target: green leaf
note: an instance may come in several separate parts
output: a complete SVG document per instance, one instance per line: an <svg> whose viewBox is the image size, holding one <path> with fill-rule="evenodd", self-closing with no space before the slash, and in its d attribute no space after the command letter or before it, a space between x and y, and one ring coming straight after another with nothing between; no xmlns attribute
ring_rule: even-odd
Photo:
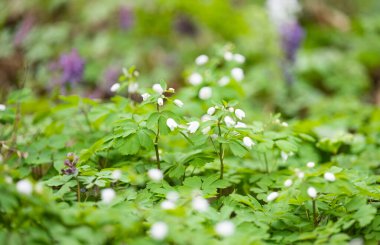
<svg viewBox="0 0 380 245"><path fill-rule="evenodd" d="M246 155L247 151L248 152L246 148L238 142L236 141L231 141L229 145L230 149L233 154L234 155L238 157L242 157Z"/></svg>
<svg viewBox="0 0 380 245"><path fill-rule="evenodd" d="M275 142L276 146L278 146L282 151L287 152L296 152L298 148L297 147L296 145L288 141L284 140L279 140Z"/></svg>
<svg viewBox="0 0 380 245"><path fill-rule="evenodd" d="M378 210L374 207L370 205L363 205L365 206L361 206L357 212L353 215L353 218L357 220L359 223L360 227L363 227L369 224L373 219L374 218L377 211Z"/></svg>
<svg viewBox="0 0 380 245"><path fill-rule="evenodd" d="M127 137L128 138L123 139L124 143L119 146L117 150L123 155L133 155L137 153L139 151L140 147L140 143L137 134L133 134Z"/></svg>
<svg viewBox="0 0 380 245"><path fill-rule="evenodd" d="M154 148L154 146L153 139L151 138L148 130L141 130L137 132L138 137L140 145L147 150L150 150Z"/></svg>

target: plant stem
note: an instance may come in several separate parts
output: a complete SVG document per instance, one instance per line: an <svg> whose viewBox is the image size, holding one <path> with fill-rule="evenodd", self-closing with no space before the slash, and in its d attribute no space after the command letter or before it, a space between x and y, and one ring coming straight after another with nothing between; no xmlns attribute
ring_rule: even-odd
<svg viewBox="0 0 380 245"><path fill-rule="evenodd" d="M160 169L160 160L158 144L159 140L160 130L159 123L160 117L157 122L157 131L155 140L154 144L156 156L157 166L158 169ZM157 111L160 112L158 103L157 106Z"/></svg>
<svg viewBox="0 0 380 245"><path fill-rule="evenodd" d="M219 143L219 152L220 168L220 179L223 179L224 167L224 151L223 144L221 143ZM219 136L220 138L222 134L220 124L220 120L218 120L218 127L219 133L218 131Z"/></svg>
<svg viewBox="0 0 380 245"><path fill-rule="evenodd" d="M77 201L80 202L81 200L80 188L80 184L78 178L76 178L77 184Z"/></svg>
<svg viewBox="0 0 380 245"><path fill-rule="evenodd" d="M314 198L312 201L313 211L314 228L315 226L316 228L318 224L317 217L316 202L316 201Z"/></svg>

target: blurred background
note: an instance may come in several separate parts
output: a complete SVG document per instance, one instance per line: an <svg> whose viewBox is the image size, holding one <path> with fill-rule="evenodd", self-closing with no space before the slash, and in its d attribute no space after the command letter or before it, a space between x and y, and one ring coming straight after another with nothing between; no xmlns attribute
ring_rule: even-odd
<svg viewBox="0 0 380 245"><path fill-rule="evenodd" d="M380 2L376 0L305 0L297 2L292 0L280 1L218 0L123 0L93 1L79 0L72 1L64 0L14 0L0 2L0 103L5 101L8 94L17 89L27 87L39 98L47 98L56 93L78 94L92 98L108 99L111 95L110 88L118 80L123 68L135 65L141 75L138 81L148 86L160 80L166 80L169 85L179 88L185 83L187 71L199 54L206 54L211 57L227 46L246 57L243 66L245 73L245 91L256 107L266 108L270 111L279 111L288 116L303 116L311 105L325 103L324 109L334 106L332 101L339 100L349 104L358 101L358 103L380 104Z"/></svg>

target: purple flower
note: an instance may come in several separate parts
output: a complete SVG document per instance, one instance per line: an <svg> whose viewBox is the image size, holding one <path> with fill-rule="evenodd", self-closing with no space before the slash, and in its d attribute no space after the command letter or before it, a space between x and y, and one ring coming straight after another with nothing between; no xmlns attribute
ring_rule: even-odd
<svg viewBox="0 0 380 245"><path fill-rule="evenodd" d="M77 50L74 49L69 53L61 55L60 59L59 60L59 66L62 71L62 74L59 82L62 84L79 82L83 79L83 75L85 63L83 59L78 54Z"/></svg>
<svg viewBox="0 0 380 245"><path fill-rule="evenodd" d="M29 14L25 16L22 21L18 27L16 32L13 38L13 43L16 47L21 45L33 27L35 22L35 18L33 15Z"/></svg>
<svg viewBox="0 0 380 245"><path fill-rule="evenodd" d="M283 24L280 30L282 49L283 49L286 60L291 61L289 62L294 62L296 54L304 37L304 32L302 28L297 21L294 21Z"/></svg>
<svg viewBox="0 0 380 245"><path fill-rule="evenodd" d="M125 30L129 29L133 24L134 19L133 17L133 13L132 9L124 6L120 8L119 13L119 19L120 27Z"/></svg>
<svg viewBox="0 0 380 245"><path fill-rule="evenodd" d="M66 158L64 162L64 165L67 167L63 169L61 169L61 173L67 175L77 174L77 170L76 165L79 159L74 153L68 153Z"/></svg>

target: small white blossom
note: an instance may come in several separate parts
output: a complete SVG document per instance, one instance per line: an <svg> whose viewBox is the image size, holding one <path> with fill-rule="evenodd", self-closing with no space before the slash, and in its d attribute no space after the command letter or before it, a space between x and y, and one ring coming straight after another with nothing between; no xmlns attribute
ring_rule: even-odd
<svg viewBox="0 0 380 245"><path fill-rule="evenodd" d="M211 137L213 140L217 139L219 136L216 134L212 134Z"/></svg>
<svg viewBox="0 0 380 245"><path fill-rule="evenodd" d="M119 84L121 83L116 83L112 85L110 89L111 92L115 92L119 90L121 85Z"/></svg>
<svg viewBox="0 0 380 245"><path fill-rule="evenodd" d="M195 60L195 63L198 65L203 65L207 63L209 59L208 56L203 54L203 55L198 56Z"/></svg>
<svg viewBox="0 0 380 245"><path fill-rule="evenodd" d="M150 232L150 236L155 240L160 240L158 241L165 239L166 235L167 236L169 229L167 224L163 222L155 222L151 227Z"/></svg>
<svg viewBox="0 0 380 245"><path fill-rule="evenodd" d="M317 196L317 192L315 188L314 187L310 187L307 189L307 193L311 198L315 199Z"/></svg>
<svg viewBox="0 0 380 245"><path fill-rule="evenodd" d="M288 179L284 182L284 186L286 187L290 187L293 183L294 182L290 179Z"/></svg>
<svg viewBox="0 0 380 245"><path fill-rule="evenodd" d="M181 100L177 99L176 99L172 102L174 102L174 104L181 108L181 106L182 108L184 104Z"/></svg>
<svg viewBox="0 0 380 245"><path fill-rule="evenodd" d="M245 123L241 122L237 122L237 125L236 123L235 128L247 128L247 125Z"/></svg>
<svg viewBox="0 0 380 245"><path fill-rule="evenodd" d="M187 124L189 125L188 127L188 131L191 133L195 133L199 127L200 126L199 122L195 121L193 121Z"/></svg>
<svg viewBox="0 0 380 245"><path fill-rule="evenodd" d="M224 54L224 59L227 61L231 61L234 57L233 53L229 51L226 51Z"/></svg>
<svg viewBox="0 0 380 245"><path fill-rule="evenodd" d="M157 182L162 180L163 178L163 174L161 170L159 169L151 169L148 171L148 175L151 180Z"/></svg>
<svg viewBox="0 0 380 245"><path fill-rule="evenodd" d="M226 86L230 81L230 78L226 76L223 76L220 80L219 78L218 85L224 87L222 86Z"/></svg>
<svg viewBox="0 0 380 245"><path fill-rule="evenodd" d="M178 192L175 191L171 191L166 194L166 199L170 201L175 202L179 199L179 196Z"/></svg>
<svg viewBox="0 0 380 245"><path fill-rule="evenodd" d="M111 176L114 180L118 180L120 179L122 175L122 171L118 169L117 169L113 171L111 175Z"/></svg>
<svg viewBox="0 0 380 245"><path fill-rule="evenodd" d="M211 120L211 116L207 114L206 114L202 116L201 119L202 122L210 121Z"/></svg>
<svg viewBox="0 0 380 245"><path fill-rule="evenodd" d="M169 200L163 200L165 201L161 202L161 205L160 205L162 209L166 210L170 210L175 209L176 206L175 203Z"/></svg>
<svg viewBox="0 0 380 245"><path fill-rule="evenodd" d="M202 128L202 133L205 134L206 134L212 129L210 128L212 127L209 126L205 127L203 130Z"/></svg>
<svg viewBox="0 0 380 245"><path fill-rule="evenodd" d="M283 161L287 161L287 160L289 156L286 152L282 151L281 152L281 159L282 157Z"/></svg>
<svg viewBox="0 0 380 245"><path fill-rule="evenodd" d="M283 122L280 124L284 127L288 127L289 126L287 122Z"/></svg>
<svg viewBox="0 0 380 245"><path fill-rule="evenodd" d="M128 91L129 93L133 93L137 92L139 86L138 83L130 83L128 86Z"/></svg>
<svg viewBox="0 0 380 245"><path fill-rule="evenodd" d="M207 200L202 197L198 196L196 196L192 201L192 205L193 209L199 212L206 212L208 210L209 206L209 204Z"/></svg>
<svg viewBox="0 0 380 245"><path fill-rule="evenodd" d="M13 182L13 181L12 177L8 176L5 177L5 182L8 184L12 184Z"/></svg>
<svg viewBox="0 0 380 245"><path fill-rule="evenodd" d="M233 58L236 62L241 64L245 62L245 57L243 55L239 54L234 54Z"/></svg>
<svg viewBox="0 0 380 245"><path fill-rule="evenodd" d="M177 129L178 125L174 119L170 118L168 118L166 124L170 129L172 132L176 127Z"/></svg>
<svg viewBox="0 0 380 245"><path fill-rule="evenodd" d="M31 194L33 190L33 186L31 182L29 180L25 179L26 180L21 180L17 182L16 187L17 191L22 194L29 195Z"/></svg>
<svg viewBox="0 0 380 245"><path fill-rule="evenodd" d="M101 196L102 202L106 203L107 204L111 203L113 199L114 199L116 195L115 191L111 188L106 188L101 191Z"/></svg>
<svg viewBox="0 0 380 245"><path fill-rule="evenodd" d="M326 172L324 175L324 179L328 180L327 181L333 182L337 179L336 178L334 174L330 172Z"/></svg>
<svg viewBox="0 0 380 245"><path fill-rule="evenodd" d="M150 94L149 93L145 93L141 95L144 102L145 101L150 97Z"/></svg>
<svg viewBox="0 0 380 245"><path fill-rule="evenodd" d="M296 16L298 12L299 12L301 8L297 0L267 0L267 7L269 16L272 22L279 28L283 25L292 22L296 21Z"/></svg>
<svg viewBox="0 0 380 245"><path fill-rule="evenodd" d="M214 229L217 234L222 237L228 237L233 235L235 231L235 225L230 221L224 221L217 223Z"/></svg>
<svg viewBox="0 0 380 245"><path fill-rule="evenodd" d="M168 92L173 93L175 93L175 89L174 88L170 88L169 87Z"/></svg>
<svg viewBox="0 0 380 245"><path fill-rule="evenodd" d="M224 119L224 121L227 127L233 127L235 125L235 121L229 116L226 116Z"/></svg>
<svg viewBox="0 0 380 245"><path fill-rule="evenodd" d="M198 95L200 99L205 100L210 99L212 96L212 88L210 87L202 87L199 92L199 95Z"/></svg>
<svg viewBox="0 0 380 245"><path fill-rule="evenodd" d="M163 98L159 98L157 99L157 103L159 106L163 106L164 103Z"/></svg>
<svg viewBox="0 0 380 245"><path fill-rule="evenodd" d="M305 175L305 173L301 171L297 172L296 174L299 179L303 179Z"/></svg>
<svg viewBox="0 0 380 245"><path fill-rule="evenodd" d="M240 119L241 121L246 116L244 111L240 109L236 109L235 112L236 117Z"/></svg>
<svg viewBox="0 0 380 245"><path fill-rule="evenodd" d="M251 138L246 136L246 137L243 138L243 143L247 148L251 149L255 144L252 140Z"/></svg>
<svg viewBox="0 0 380 245"><path fill-rule="evenodd" d="M189 83L193 85L194 86L196 86L202 83L203 79L203 77L198 73L192 73L189 77L188 79Z"/></svg>
<svg viewBox="0 0 380 245"><path fill-rule="evenodd" d="M242 81L244 78L244 73L242 69L240 68L233 68L231 71L231 76L238 82Z"/></svg>
<svg viewBox="0 0 380 245"><path fill-rule="evenodd" d="M228 110L229 112L233 113L235 109L233 107L229 107Z"/></svg>
<svg viewBox="0 0 380 245"><path fill-rule="evenodd" d="M160 84L157 83L153 85L152 88L156 93L161 94L165 91L164 90Z"/></svg>
<svg viewBox="0 0 380 245"><path fill-rule="evenodd" d="M216 110L215 107L210 107L209 109L208 107L207 114L211 116L215 113Z"/></svg>
<svg viewBox="0 0 380 245"><path fill-rule="evenodd" d="M274 200L279 196L278 192L271 192L267 197L267 201L270 202Z"/></svg>
<svg viewBox="0 0 380 245"><path fill-rule="evenodd" d="M315 163L313 162L309 162L306 164L308 168L314 168L315 167Z"/></svg>

